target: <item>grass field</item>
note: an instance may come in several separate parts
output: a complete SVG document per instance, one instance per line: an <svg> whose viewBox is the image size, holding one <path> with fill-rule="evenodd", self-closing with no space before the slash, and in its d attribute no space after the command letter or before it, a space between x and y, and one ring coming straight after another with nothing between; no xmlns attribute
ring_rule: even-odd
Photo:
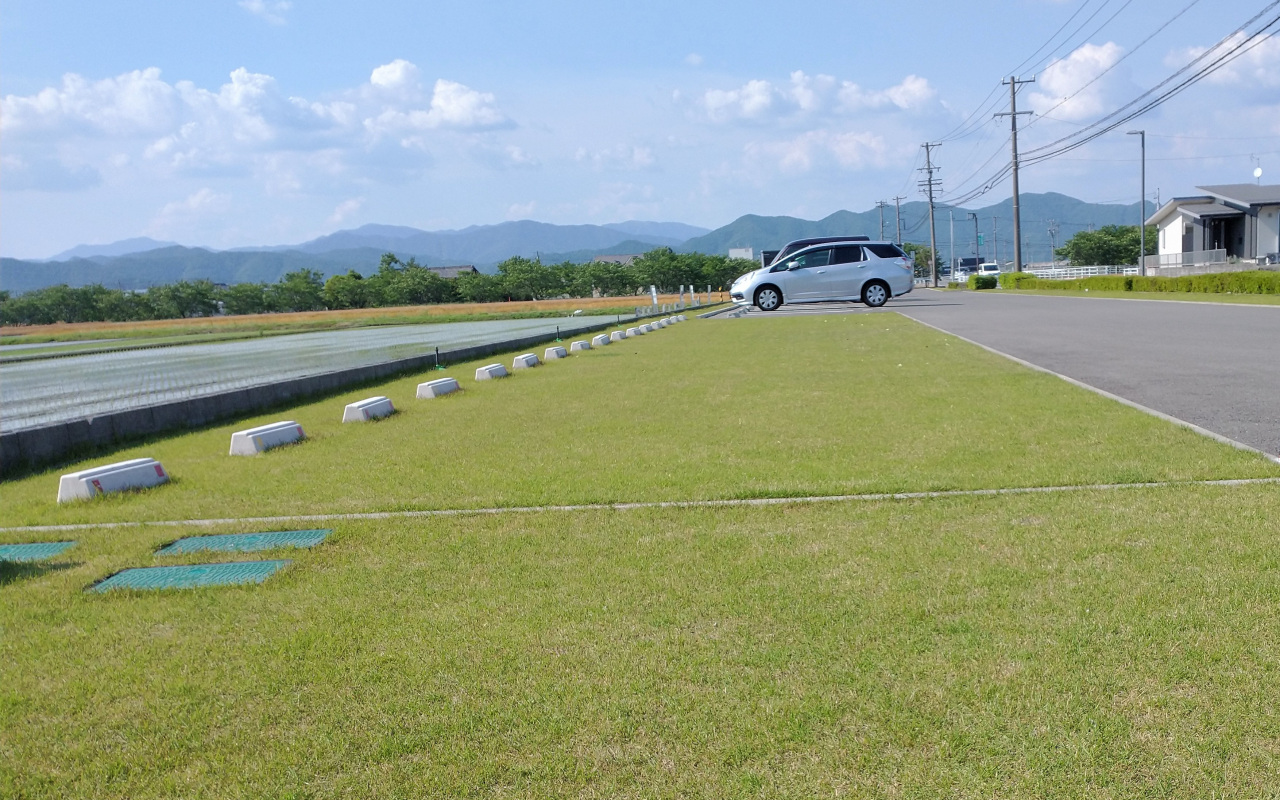
<svg viewBox="0 0 1280 800"><path fill-rule="evenodd" d="M433 305L279 313L123 322L60 323L51 325L0 327L0 345L103 339L118 340L111 345L103 344L92 347L119 347L131 340L176 339L191 337L192 341L208 341L323 330L371 326L565 316L576 310L594 314L631 314L636 306L648 305L651 299L648 295L639 297L617 297L558 299L496 303L456 303ZM675 304L679 298L675 295L659 295L659 304ZM88 351L91 346L77 346Z"/></svg>
<svg viewBox="0 0 1280 800"><path fill-rule="evenodd" d="M1048 296L1067 296L1076 297L1133 299L1190 302L1205 302L1275 306L1280 305L1280 295L1243 294L1238 293L1174 292L1094 291L1073 291L1022 289L1016 290L1000 289L999 291L1017 294Z"/></svg>
<svg viewBox="0 0 1280 800"><path fill-rule="evenodd" d="M1280 487L1269 485L1158 488L753 507L634 509L336 521L332 538L312 551L271 551L295 563L261 587L91 595L81 589L123 567L245 558L156 558L154 548L185 534L262 529L236 522L204 528L148 526L47 535L0 530L0 542L76 537L79 546L45 566L0 565L0 796L29 797L725 797L1274 797L1280 757L1276 526ZM1280 476L1280 467L1015 365L889 313L692 322L494 382L475 384L460 364L463 393L431 402L410 398L419 375L295 409L313 440L248 460L224 454L231 426L155 442L111 456L156 455L177 478L158 490L56 508L56 473L0 484L2 525L646 500L800 496L855 492ZM403 411L378 424L336 425L347 400L387 393Z"/></svg>

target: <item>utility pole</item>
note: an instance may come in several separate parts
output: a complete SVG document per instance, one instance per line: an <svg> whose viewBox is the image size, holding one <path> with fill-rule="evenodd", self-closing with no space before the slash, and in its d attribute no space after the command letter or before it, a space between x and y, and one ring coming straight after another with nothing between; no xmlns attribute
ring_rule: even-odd
<svg viewBox="0 0 1280 800"><path fill-rule="evenodd" d="M1019 169L1017 143L1017 118L1019 114L1032 114L1028 111L1018 112L1016 108L1016 94L1018 85L1036 82L1035 78L1020 80L1012 76L1006 81L1002 81L1002 85L1010 85L1010 112L998 113L994 117L1010 116L1011 120L1012 164L1012 193L1014 265L1014 272L1022 272L1022 263L1019 186Z"/></svg>
<svg viewBox="0 0 1280 800"><path fill-rule="evenodd" d="M1141 177L1140 218L1139 224L1140 234L1140 249L1138 257L1139 271L1140 276L1146 276L1145 261L1145 158L1145 130L1127 131L1127 135L1139 135L1141 142Z"/></svg>
<svg viewBox="0 0 1280 800"><path fill-rule="evenodd" d="M1051 265L1056 269L1056 243L1059 230L1059 226L1056 220L1049 220L1048 231L1047 231L1051 241Z"/></svg>
<svg viewBox="0 0 1280 800"><path fill-rule="evenodd" d="M940 170L931 163L932 148L940 147L940 143L925 143L921 146L926 150L926 167L919 170L927 174L926 180L918 183L927 194L929 204L930 242L931 251L930 266L931 283L934 288L938 286L936 233L935 218L935 201L934 194L935 190L941 182L933 177L934 172Z"/></svg>
<svg viewBox="0 0 1280 800"><path fill-rule="evenodd" d="M880 226L879 239L884 241L884 227L885 223L884 218L884 208L887 204L887 202L882 200L876 202L879 212L879 220Z"/></svg>
<svg viewBox="0 0 1280 800"><path fill-rule="evenodd" d="M902 244L900 206L900 201L907 198L895 196L894 199L895 207L896 229L896 242L900 248Z"/></svg>
<svg viewBox="0 0 1280 800"><path fill-rule="evenodd" d="M992 227L993 235L992 240L993 256L993 260L999 267L998 244L997 217L993 214L992 219Z"/></svg>
<svg viewBox="0 0 1280 800"><path fill-rule="evenodd" d="M968 216L973 220L975 233L974 245L975 259L975 271L977 271L977 267L982 263L980 255L980 240L978 220L978 215L973 212L968 212Z"/></svg>
<svg viewBox="0 0 1280 800"><path fill-rule="evenodd" d="M954 221L954 210L949 209L949 261L948 261L951 279L954 280L956 273L955 244Z"/></svg>

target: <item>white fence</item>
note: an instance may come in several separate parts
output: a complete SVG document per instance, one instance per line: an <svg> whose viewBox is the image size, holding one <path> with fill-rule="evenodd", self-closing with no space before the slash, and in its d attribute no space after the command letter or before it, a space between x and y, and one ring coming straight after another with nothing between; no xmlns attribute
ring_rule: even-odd
<svg viewBox="0 0 1280 800"><path fill-rule="evenodd" d="M1144 257L1144 264L1150 273L1151 269L1163 270L1173 268L1181 268L1203 267L1200 272L1183 274L1202 274L1209 272L1229 271L1218 268L1227 265L1228 259L1225 248L1212 250L1159 255L1148 255Z"/></svg>
<svg viewBox="0 0 1280 800"><path fill-rule="evenodd" d="M1083 278L1104 275L1139 275L1139 267L1135 265L1120 265L1118 266L1088 266L1072 267L1038 268L1023 270L1039 278L1053 280L1063 280Z"/></svg>

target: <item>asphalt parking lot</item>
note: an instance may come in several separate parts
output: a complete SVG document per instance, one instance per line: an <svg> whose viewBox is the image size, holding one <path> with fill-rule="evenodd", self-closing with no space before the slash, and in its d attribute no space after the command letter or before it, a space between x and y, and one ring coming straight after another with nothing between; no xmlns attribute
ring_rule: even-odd
<svg viewBox="0 0 1280 800"><path fill-rule="evenodd" d="M768 314L752 309L746 316L753 318L792 314L846 314L895 312L1195 425L1275 456L1280 448L1280 307L1204 302L1103 299L1005 294L1001 292L939 291L918 288L909 295L892 300L880 310L853 303L791 304ZM1053 409L1028 409L1051 414Z"/></svg>

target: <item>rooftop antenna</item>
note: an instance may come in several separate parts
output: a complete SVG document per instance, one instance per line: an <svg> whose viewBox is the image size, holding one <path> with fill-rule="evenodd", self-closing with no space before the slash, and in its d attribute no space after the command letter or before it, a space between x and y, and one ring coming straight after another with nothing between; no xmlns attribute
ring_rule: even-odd
<svg viewBox="0 0 1280 800"><path fill-rule="evenodd" d="M1253 175L1257 184L1260 185L1260 181L1263 171L1260 165L1260 158L1251 154L1250 158L1256 165L1253 171Z"/></svg>

